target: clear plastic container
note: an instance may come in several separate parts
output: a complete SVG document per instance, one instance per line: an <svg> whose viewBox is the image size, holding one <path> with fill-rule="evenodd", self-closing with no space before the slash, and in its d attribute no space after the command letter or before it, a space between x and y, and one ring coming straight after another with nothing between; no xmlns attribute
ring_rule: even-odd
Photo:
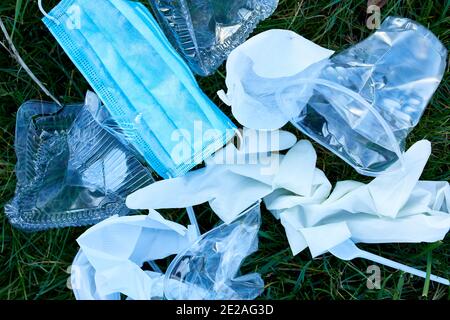
<svg viewBox="0 0 450 320"><path fill-rule="evenodd" d="M264 20L272 14L278 5L278 0L151 0L149 2L153 9L168 38L186 60L193 71L198 74L204 76L211 74L219 67L233 49L244 42L260 21Z"/></svg>
<svg viewBox="0 0 450 320"><path fill-rule="evenodd" d="M105 109L98 104L89 105L77 104L61 107L55 103L36 101L28 101L21 106L17 114L16 137L15 145L17 157L16 173L17 177L17 184L15 196L5 207L6 215L15 227L28 231L35 231L53 228L94 224L113 215L125 215L131 212L124 203L127 195L153 182L152 172L136 157L136 152L124 144L98 121L110 121Z"/></svg>

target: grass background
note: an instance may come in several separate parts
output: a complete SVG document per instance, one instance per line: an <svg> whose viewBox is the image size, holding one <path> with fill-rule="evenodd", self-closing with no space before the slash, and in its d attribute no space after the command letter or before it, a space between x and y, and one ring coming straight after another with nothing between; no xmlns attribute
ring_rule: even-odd
<svg viewBox="0 0 450 320"><path fill-rule="evenodd" d="M14 165L16 160L13 146L16 111L23 102L30 99L48 99L4 49L0 47L0 204L0 293L0 299L73 299L72 293L66 286L68 275L66 271L78 249L75 239L87 228L72 228L29 234L13 229L5 218L3 206L14 195L15 183ZM261 272L267 286L262 298L277 299L450 299L449 288L431 283L427 286L423 280L388 268L382 268L382 288L378 290L367 290L365 270L370 263L360 259L350 262L345 262L328 255L312 260L307 250L293 257L288 246L283 228L267 211L263 211L263 223L260 233L260 250L245 261L244 270ZM20 54L31 69L63 103L82 101L89 86L40 21L41 16L36 1L18 0L2 0L0 4L0 14ZM365 27L367 1L281 0L278 9L272 17L260 24L255 33L274 28L290 29L321 45L338 51L360 41L372 32ZM408 146L420 139L427 139L432 142L433 152L421 179L438 180L449 180L449 155L450 109L448 103L450 89L448 71L437 92L434 96L421 121L409 137ZM449 238L443 241L431 244L395 244L362 246L373 252L423 270L431 266L432 273L449 278ZM397 1L389 0L381 11L383 18L389 15L397 15L412 18L432 30L448 49L450 37L450 1L438 0ZM318 167L322 169L333 183L345 179L368 180L353 171L347 164L315 144L319 156ZM215 75L199 80L204 91L229 115L229 108L219 102L214 92L225 87L223 66ZM206 229L217 223L217 219L207 206L196 207L201 226ZM163 211L165 215L174 220L182 222L187 221L183 211ZM56 5L57 1L45 0L44 5L48 9Z"/></svg>

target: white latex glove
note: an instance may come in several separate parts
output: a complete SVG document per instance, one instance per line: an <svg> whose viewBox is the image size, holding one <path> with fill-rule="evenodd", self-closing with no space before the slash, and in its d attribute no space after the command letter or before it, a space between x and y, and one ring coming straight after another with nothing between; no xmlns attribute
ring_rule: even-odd
<svg viewBox="0 0 450 320"><path fill-rule="evenodd" d="M286 231L290 245L294 255L308 247L314 257L323 253L347 239L352 238L354 242L377 243L402 242L434 242L444 238L450 227L449 205L450 201L450 188L447 182L418 181L431 151L429 141L418 141L404 155L404 168L399 170L395 167L367 184L351 181L338 182L334 190L327 199L319 203L312 203L303 194L286 191L295 180L278 185L285 189L265 197L266 207L277 217L279 217ZM293 163L286 171L296 170ZM309 189L316 190L313 182Z"/></svg>
<svg viewBox="0 0 450 320"><path fill-rule="evenodd" d="M207 167L187 173L185 176L156 182L128 196L126 203L129 208L140 209L151 209L182 208L197 205L208 201L216 214L226 223L230 223L244 210L273 191L272 181L283 157L277 153L266 153L270 151L277 151L290 148L296 141L295 136L285 131L259 131L244 129L243 142L239 151L234 145L229 144L207 161Z"/></svg>
<svg viewBox="0 0 450 320"><path fill-rule="evenodd" d="M280 78L292 76L304 70L315 63L330 57L335 52L319 46L292 31L273 29L254 36L232 51L228 58L226 65L227 74L226 78L227 94L222 91L218 92L220 98L227 104L232 106L232 112L237 121L246 127L257 129L277 129L282 127L290 120L289 115L295 116L298 110L285 110L281 112L273 101L277 87L261 88L262 84L256 79L250 77L247 71L250 67L258 77L270 78ZM253 94L248 91L254 88L258 93ZM257 99L255 95L266 97L267 99Z"/></svg>
<svg viewBox="0 0 450 320"><path fill-rule="evenodd" d="M85 300L94 299L100 299L119 300L121 293L134 300L146 300L163 297L163 274L155 272L144 271L140 268L144 262L162 259L174 254L178 254L189 246L195 239L194 230L164 219L161 215L152 210L148 216L143 215L122 217L115 216L103 221L89 229L76 240L80 246L80 250L73 263L71 270L71 284L76 298Z"/></svg>

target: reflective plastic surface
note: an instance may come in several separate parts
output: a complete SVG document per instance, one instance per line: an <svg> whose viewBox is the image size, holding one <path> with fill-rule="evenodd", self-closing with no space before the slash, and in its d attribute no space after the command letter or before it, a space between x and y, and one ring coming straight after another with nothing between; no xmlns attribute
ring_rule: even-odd
<svg viewBox="0 0 450 320"><path fill-rule="evenodd" d="M233 49L246 40L258 23L271 15L278 5L278 0L149 0L150 4L153 8L166 34L173 44L184 57L194 72L204 76L213 73L222 63Z"/></svg>
<svg viewBox="0 0 450 320"><path fill-rule="evenodd" d="M125 203L125 197L136 190L146 186L154 181L150 170L137 159L136 153L122 143L99 123L94 117L103 107L96 105L69 105L61 107L53 103L30 101L23 104L17 113L16 140L15 144L17 157L16 173L18 178L15 196L5 209L8 218L14 226L29 231L34 231L52 228L93 224L115 214L124 215L130 212Z"/></svg>

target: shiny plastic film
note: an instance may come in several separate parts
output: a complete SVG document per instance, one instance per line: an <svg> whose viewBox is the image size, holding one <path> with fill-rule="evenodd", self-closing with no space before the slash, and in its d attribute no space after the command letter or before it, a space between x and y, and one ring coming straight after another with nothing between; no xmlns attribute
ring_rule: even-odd
<svg viewBox="0 0 450 320"><path fill-rule="evenodd" d="M123 137L136 149L159 175L165 178L183 175L225 144L235 133L235 126L207 97L201 90L189 68L171 45L146 7L142 3L120 0L62 0L43 20L50 31L98 95L110 113Z"/></svg>
<svg viewBox="0 0 450 320"><path fill-rule="evenodd" d="M363 41L342 52L316 62L295 74L286 75L273 73L266 77L260 70L263 66L257 63L249 50L237 53L232 60L234 64L226 69L240 70L238 76L234 72L227 81L229 93L227 98L233 106L244 101L247 105L262 109L269 108L280 118L280 127L289 120L302 132L333 152L355 168L359 173L371 176L375 176L391 167L401 157L405 147L405 140L410 131L416 126L433 94L441 81L446 67L447 51L435 35L419 24L406 18L388 17L382 24L380 29ZM252 50L268 45L256 38Z"/></svg>
<svg viewBox="0 0 450 320"><path fill-rule="evenodd" d="M278 4L278 0L158 0L150 0L149 2L157 16L167 36L182 55L195 73L204 76L211 74L219 67L233 49L244 42L260 21L264 20L274 12Z"/></svg>
<svg viewBox="0 0 450 320"><path fill-rule="evenodd" d="M327 80L349 89L363 97L362 101L330 86L317 85L313 96L306 106L293 121L302 131L326 145L353 165L360 171L371 173L381 172L397 160L396 145L404 150L406 136L416 126L428 103L443 77L448 53L436 36L419 24L408 19L391 17L385 20L378 31L362 42L332 57L329 64L322 71L318 79ZM366 100L384 119L396 140L395 145L378 118L363 105Z"/></svg>
<svg viewBox="0 0 450 320"><path fill-rule="evenodd" d="M204 234L185 251L178 254L171 263L165 275L164 293L166 298L172 300L252 300L259 296L264 290L264 283L259 273L239 275L239 269L244 259L258 249L258 232L261 224L260 207L259 203L243 212L239 218L230 224L223 224Z"/></svg>
<svg viewBox="0 0 450 320"><path fill-rule="evenodd" d="M124 145L99 122L102 118L108 120L108 115L94 94L89 92L85 104L60 106L55 103L36 101L29 101L23 104L18 111L15 144L17 159L16 171L17 181L15 196L5 207L6 216L15 227L28 231L37 231L53 228L94 224L113 215L125 215L131 212L125 205L125 196L153 182L152 172L141 163L135 151Z"/></svg>

